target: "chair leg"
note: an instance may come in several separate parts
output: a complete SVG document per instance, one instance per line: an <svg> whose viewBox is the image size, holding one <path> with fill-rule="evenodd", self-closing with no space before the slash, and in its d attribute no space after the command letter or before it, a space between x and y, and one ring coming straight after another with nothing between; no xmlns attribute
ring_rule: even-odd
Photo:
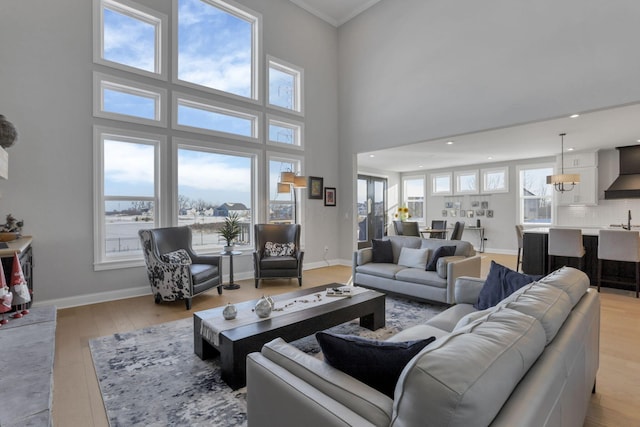
<svg viewBox="0 0 640 427"><path fill-rule="evenodd" d="M518 248L517 258L516 271L520 271L521 257L522 248Z"/></svg>
<svg viewBox="0 0 640 427"><path fill-rule="evenodd" d="M191 308L192 299L190 298L186 298L188 299L185 299L186 310L190 310Z"/></svg>
<svg viewBox="0 0 640 427"><path fill-rule="evenodd" d="M640 262L636 262L636 297L637 299L640 294Z"/></svg>
<svg viewBox="0 0 640 427"><path fill-rule="evenodd" d="M255 288L258 288L259 286L259 279L255 279Z"/></svg>
<svg viewBox="0 0 640 427"><path fill-rule="evenodd" d="M552 257L552 255L548 255L547 275L548 274L552 272L553 255Z"/></svg>
<svg viewBox="0 0 640 427"><path fill-rule="evenodd" d="M302 277L298 277L299 285L301 288L302 284Z"/></svg>
<svg viewBox="0 0 640 427"><path fill-rule="evenodd" d="M220 284L217 288L218 294L221 295L222 295L223 286L221 285Z"/></svg>
<svg viewBox="0 0 640 427"><path fill-rule="evenodd" d="M601 286L602 268L602 260L600 259L598 259L597 272L597 289L599 293L600 291Z"/></svg>

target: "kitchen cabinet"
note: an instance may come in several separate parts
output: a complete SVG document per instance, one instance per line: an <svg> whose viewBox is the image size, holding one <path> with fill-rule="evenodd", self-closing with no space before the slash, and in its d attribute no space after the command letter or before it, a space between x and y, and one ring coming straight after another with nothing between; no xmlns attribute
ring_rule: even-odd
<svg viewBox="0 0 640 427"><path fill-rule="evenodd" d="M584 167L582 168L565 168L564 170L565 174L580 174L580 182L570 191L566 191L562 193L558 193L557 206L584 205L597 205L598 201L598 167Z"/></svg>
<svg viewBox="0 0 640 427"><path fill-rule="evenodd" d="M564 155L564 174L580 174L580 182L570 191L559 193L556 201L558 206L583 205L589 205L593 206L598 204L598 160L597 152L583 152ZM557 161L557 171L562 170L561 163L562 156L558 156Z"/></svg>

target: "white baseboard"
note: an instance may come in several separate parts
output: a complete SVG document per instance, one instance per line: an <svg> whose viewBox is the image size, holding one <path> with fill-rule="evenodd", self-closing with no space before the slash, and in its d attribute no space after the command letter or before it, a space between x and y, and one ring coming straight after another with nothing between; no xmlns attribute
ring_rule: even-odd
<svg viewBox="0 0 640 427"><path fill-rule="evenodd" d="M141 296L152 295L151 289L148 285L139 287L119 290L95 293L65 298L34 301L33 307L48 305L53 305L60 309L124 299ZM341 265L350 266L352 262L343 260L328 260L303 265L305 270L313 269L336 265ZM254 277L253 271L247 271L234 273L234 280L248 280ZM224 275L223 280L225 283L229 281L228 275Z"/></svg>
<svg viewBox="0 0 640 427"><path fill-rule="evenodd" d="M73 297L34 301L34 306L49 305L54 305L59 309L79 306L123 299L147 295L151 295L151 290L149 286L147 286L111 291L89 294Z"/></svg>

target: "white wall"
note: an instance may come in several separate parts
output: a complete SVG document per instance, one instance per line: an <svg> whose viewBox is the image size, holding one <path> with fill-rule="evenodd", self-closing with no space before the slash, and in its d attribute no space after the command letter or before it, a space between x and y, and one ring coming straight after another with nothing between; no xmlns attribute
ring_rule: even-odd
<svg viewBox="0 0 640 427"><path fill-rule="evenodd" d="M19 135L16 145L9 149L9 181L0 180L0 220L8 213L25 220L24 234L34 235L35 302L53 301L63 305L126 296L149 289L144 267L95 272L93 268L93 223L92 60L92 2L88 0L26 1L0 1L0 79L1 85L0 110L17 128ZM305 68L306 123L305 174L325 177L325 185L340 187L338 182L337 93L337 30L286 0L239 0L243 4L263 15L264 52ZM324 264L322 247L330 245L329 259L337 258L336 237L337 208L324 207L319 200L305 200L304 222L306 243L305 265ZM249 253L235 262L237 277L253 276ZM170 0L141 0L143 4L168 14L171 9ZM108 121L97 121L102 124L113 124Z"/></svg>
<svg viewBox="0 0 640 427"><path fill-rule="evenodd" d="M640 3L635 0L566 0L561 2L545 0L535 2L502 0L477 1L417 0L383 0L339 28L339 45L340 178L342 187L349 187L357 170L352 159L353 154L426 140L566 115L578 111L585 111L640 101L640 86L636 84L640 65L635 32L640 14ZM353 244L347 239L354 225L352 210L344 210L341 220L343 249L351 251Z"/></svg>

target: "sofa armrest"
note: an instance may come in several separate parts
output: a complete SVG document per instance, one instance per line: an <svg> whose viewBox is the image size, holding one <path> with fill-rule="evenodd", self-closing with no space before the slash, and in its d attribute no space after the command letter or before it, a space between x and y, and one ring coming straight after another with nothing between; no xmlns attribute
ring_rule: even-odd
<svg viewBox="0 0 640 427"><path fill-rule="evenodd" d="M372 248L368 247L369 248L364 248L357 250L354 254L354 266L357 266L372 262L373 257L372 256Z"/></svg>
<svg viewBox="0 0 640 427"><path fill-rule="evenodd" d="M389 422L382 424L374 424L352 410L348 401L341 402L323 393L307 382L258 352L247 355L247 412L249 419L249 426L274 427L328 427L363 426L367 427L388 426Z"/></svg>
<svg viewBox="0 0 640 427"><path fill-rule="evenodd" d="M261 355L283 369L321 394L346 406L353 412L374 425L390 425L393 401L387 396L324 362L297 349L280 338L277 338L263 346ZM251 390L251 379L248 374L247 390ZM290 404L285 398L285 405Z"/></svg>
<svg viewBox="0 0 640 427"><path fill-rule="evenodd" d="M447 304L453 304L457 302L454 293L455 283L458 278L462 276L480 277L481 271L481 257L476 255L476 256L466 258L462 260L451 262L447 265Z"/></svg>
<svg viewBox="0 0 640 427"><path fill-rule="evenodd" d="M455 300L457 304L474 304L477 302L480 291L484 285L485 279L474 277L462 276L457 279L454 285Z"/></svg>

